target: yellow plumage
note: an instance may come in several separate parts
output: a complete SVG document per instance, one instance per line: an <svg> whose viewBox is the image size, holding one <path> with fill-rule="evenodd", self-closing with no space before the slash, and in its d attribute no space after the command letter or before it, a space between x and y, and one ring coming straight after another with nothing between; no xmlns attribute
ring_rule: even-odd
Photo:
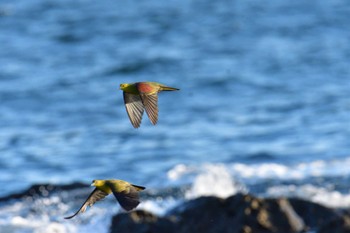
<svg viewBox="0 0 350 233"><path fill-rule="evenodd" d="M84 212L89 205L91 207L94 203L104 198L109 194L113 193L116 198L123 209L128 211L134 209L140 203L139 198L138 192L144 190L146 187L131 184L128 182L121 180L93 180L91 185L96 187L84 203L76 213L71 216L64 218L68 219L72 218L78 214Z"/></svg>

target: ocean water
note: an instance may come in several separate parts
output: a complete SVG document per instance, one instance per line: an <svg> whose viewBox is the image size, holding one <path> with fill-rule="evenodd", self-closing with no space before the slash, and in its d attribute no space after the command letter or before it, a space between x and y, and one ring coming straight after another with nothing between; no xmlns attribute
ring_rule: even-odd
<svg viewBox="0 0 350 233"><path fill-rule="evenodd" d="M122 179L147 187L139 208L161 214L186 200L205 195L225 197L240 192L247 192L260 196L296 196L332 207L350 207L349 181L350 177L350 74L349 63L350 49L349 2L344 0L283 2L275 0L263 2L249 0L229 1L156 1L28 0L0 0L0 197L22 192L35 184L49 184L62 185L80 182L87 184L85 189L48 193L41 197L0 202L0 232L10 233L45 232L67 233L84 232L108 232L111 216L121 211L112 196L71 221L62 219L76 210L92 190L89 186L91 180L110 178ZM179 88L179 92L161 93L159 97L159 124L153 127L145 115L140 129L133 129L125 111L119 83L145 81L156 81Z"/></svg>

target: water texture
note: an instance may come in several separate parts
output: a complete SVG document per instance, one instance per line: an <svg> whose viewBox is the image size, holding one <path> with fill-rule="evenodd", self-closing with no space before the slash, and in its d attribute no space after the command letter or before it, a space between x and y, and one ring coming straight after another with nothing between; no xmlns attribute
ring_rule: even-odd
<svg viewBox="0 0 350 233"><path fill-rule="evenodd" d="M131 1L1 0L0 8L0 196L18 193L37 183L68 184L76 182L90 183L92 179L119 178L148 187L149 192L159 194L163 198L146 198L140 207L160 213L182 200L204 195L228 196L237 192L248 192L263 196L293 195L333 206L350 206L349 190L350 136L350 74L349 63L350 49L349 2L344 0L282 2L275 0L266 2L252 1ZM86 212L78 225L61 219L80 205L71 198L75 193L57 194L31 202L12 202L0 206L0 226L10 232L107 232L108 217L119 211L118 206L108 207L114 200L110 199ZM119 84L144 80L158 82L180 88L179 92L161 93L159 99L159 123L154 128L145 115L141 128L134 130L130 123L125 110ZM34 214L29 212L28 205L40 207ZM81 198L89 192L87 188Z"/></svg>

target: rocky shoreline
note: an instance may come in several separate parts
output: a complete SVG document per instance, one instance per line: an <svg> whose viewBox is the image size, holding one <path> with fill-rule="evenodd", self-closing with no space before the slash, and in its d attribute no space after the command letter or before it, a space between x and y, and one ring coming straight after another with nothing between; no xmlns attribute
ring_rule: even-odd
<svg viewBox="0 0 350 233"><path fill-rule="evenodd" d="M225 199L214 197L201 197L187 202L171 211L167 215L160 217L146 211L139 210L128 213L117 214L113 218L109 233L122 233L126 232L149 233L176 233L194 232L209 233L285 233L302 232L333 233L341 233L350 232L350 214L345 210L328 208L312 202L295 198L258 198L248 194L238 194Z"/></svg>
<svg viewBox="0 0 350 233"><path fill-rule="evenodd" d="M259 198L249 194L237 194L224 199L211 196L205 197L201 197L186 202L169 211L165 216L158 216L154 214L143 210L121 213L114 215L111 221L109 232L114 233L134 232L137 233L184 233L190 232L213 233L293 233L297 232L328 233L350 233L350 211L347 209L339 209L329 208L313 202L296 198ZM30 197L37 198L44 197L56 192L73 190L86 187L84 183L76 183L65 185L52 185L48 184L38 185L34 185L23 192L9 195L4 197L0 197L0 202L5 202L16 199L21 199Z"/></svg>

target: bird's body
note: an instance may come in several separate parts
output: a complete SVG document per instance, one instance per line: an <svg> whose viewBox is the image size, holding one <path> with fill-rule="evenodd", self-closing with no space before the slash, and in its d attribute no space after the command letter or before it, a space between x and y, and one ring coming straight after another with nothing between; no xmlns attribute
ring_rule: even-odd
<svg viewBox="0 0 350 233"><path fill-rule="evenodd" d="M109 194L113 193L116 198L123 209L128 211L136 208L139 203L139 197L138 192L144 190L145 187L134 185L122 180L94 180L91 185L96 187L81 207L76 213L71 216L64 218L68 219L72 218L78 214L84 212L89 205L91 207L94 203L104 198Z"/></svg>
<svg viewBox="0 0 350 233"><path fill-rule="evenodd" d="M158 93L162 91L171 91L180 90L177 88L169 87L165 85L155 82L137 82L135 83L127 84L125 83L120 85L120 89L123 90L124 101L127 113L132 124L134 128L138 128L140 126L144 110L145 110L152 124L155 125L158 120Z"/></svg>

